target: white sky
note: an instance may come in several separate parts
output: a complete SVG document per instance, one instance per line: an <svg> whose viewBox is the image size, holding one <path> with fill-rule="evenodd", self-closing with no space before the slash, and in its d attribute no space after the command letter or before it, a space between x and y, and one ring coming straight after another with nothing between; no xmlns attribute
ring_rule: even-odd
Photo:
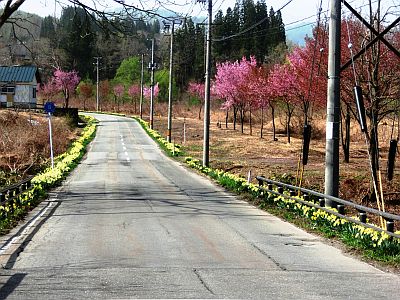
<svg viewBox="0 0 400 300"><path fill-rule="evenodd" d="M195 0L124 0L128 4L138 5L145 9L153 9L159 7L167 8L168 9L193 16L206 15L206 9L207 5L199 3ZM291 0L293 1L282 10L283 19L285 24L289 24L308 17L304 22L311 22L315 21L318 10L321 0ZM66 4L68 0L27 0L21 7L22 10L42 16L53 15L60 16L61 8L55 4L59 2ZM213 9L214 13L221 9L225 13L228 7L233 8L236 0L213 0ZM380 0L385 9L389 8L391 13L398 15L400 14L400 0ZM366 5L369 0L347 0L356 10L360 11L362 15L367 16ZM84 0L84 2L92 6L97 3L98 7L115 7L115 2L113 6L111 0ZM267 7L273 7L276 11L290 0L265 0ZM329 10L329 0L322 0L322 5L323 11ZM348 13L347 9L343 8L344 13Z"/></svg>

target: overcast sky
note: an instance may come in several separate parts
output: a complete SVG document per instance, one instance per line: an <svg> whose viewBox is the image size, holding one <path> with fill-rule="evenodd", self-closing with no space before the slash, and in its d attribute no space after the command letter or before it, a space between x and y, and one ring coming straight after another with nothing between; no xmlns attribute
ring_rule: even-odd
<svg viewBox="0 0 400 300"><path fill-rule="evenodd" d="M201 4L194 0L126 0L125 3L132 3L136 5L140 4L144 9L155 9L161 7L193 16L206 15L206 4ZM292 0L282 11L284 23L287 24L309 17L305 22L311 22L315 20L321 0ZM61 9L55 6L56 2L68 3L68 0L26 0L26 2L21 6L22 10L42 16L53 15L59 16ZM214 13L220 9L225 13L228 7L232 8L237 0L213 0L213 7ZM366 5L369 0L348 0L349 3L363 14L366 15ZM400 6L400 0L380 0L384 4L386 8L393 6L397 6L397 8L392 7L391 11L399 16ZM276 11L286 4L290 0L265 0L268 7L273 7ZM112 3L112 0L102 0L98 1L92 0L83 1L92 5L94 2L103 4ZM322 6L324 12L329 9L329 0L322 0ZM344 13L347 13L347 9L343 8ZM172 3L178 3L174 6Z"/></svg>

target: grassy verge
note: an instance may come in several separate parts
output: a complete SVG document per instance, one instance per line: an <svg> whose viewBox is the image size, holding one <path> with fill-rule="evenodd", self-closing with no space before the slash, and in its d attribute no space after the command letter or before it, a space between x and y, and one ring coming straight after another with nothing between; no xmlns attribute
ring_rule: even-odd
<svg viewBox="0 0 400 300"><path fill-rule="evenodd" d="M148 134L151 138L157 142L160 146L169 156L174 157L180 156L184 155L179 144L171 143L169 142L164 138L156 131L150 128L148 122L136 117L133 117L142 127Z"/></svg>
<svg viewBox="0 0 400 300"><path fill-rule="evenodd" d="M95 136L96 128L96 120L92 117L80 116L86 120L86 125L78 139L74 141L66 152L56 157L54 163L54 170L50 167L35 176L32 180L32 188L22 193L12 201L0 207L0 234L5 234L14 226L32 209L46 197L48 190L60 184L63 179L76 167L83 156L86 152L86 147Z"/></svg>

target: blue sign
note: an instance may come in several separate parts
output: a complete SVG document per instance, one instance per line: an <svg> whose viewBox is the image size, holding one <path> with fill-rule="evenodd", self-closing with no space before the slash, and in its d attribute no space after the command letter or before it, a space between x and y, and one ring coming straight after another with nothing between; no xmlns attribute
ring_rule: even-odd
<svg viewBox="0 0 400 300"><path fill-rule="evenodd" d="M48 113L54 113L55 111L55 104L52 102L46 102L44 106L44 110Z"/></svg>

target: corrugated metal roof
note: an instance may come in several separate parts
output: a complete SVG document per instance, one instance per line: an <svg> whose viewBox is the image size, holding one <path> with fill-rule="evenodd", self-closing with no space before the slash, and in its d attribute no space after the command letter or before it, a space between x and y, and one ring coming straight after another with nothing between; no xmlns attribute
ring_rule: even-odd
<svg viewBox="0 0 400 300"><path fill-rule="evenodd" d="M6 82L25 83L32 82L36 76L37 68L36 66L0 66L0 82Z"/></svg>

